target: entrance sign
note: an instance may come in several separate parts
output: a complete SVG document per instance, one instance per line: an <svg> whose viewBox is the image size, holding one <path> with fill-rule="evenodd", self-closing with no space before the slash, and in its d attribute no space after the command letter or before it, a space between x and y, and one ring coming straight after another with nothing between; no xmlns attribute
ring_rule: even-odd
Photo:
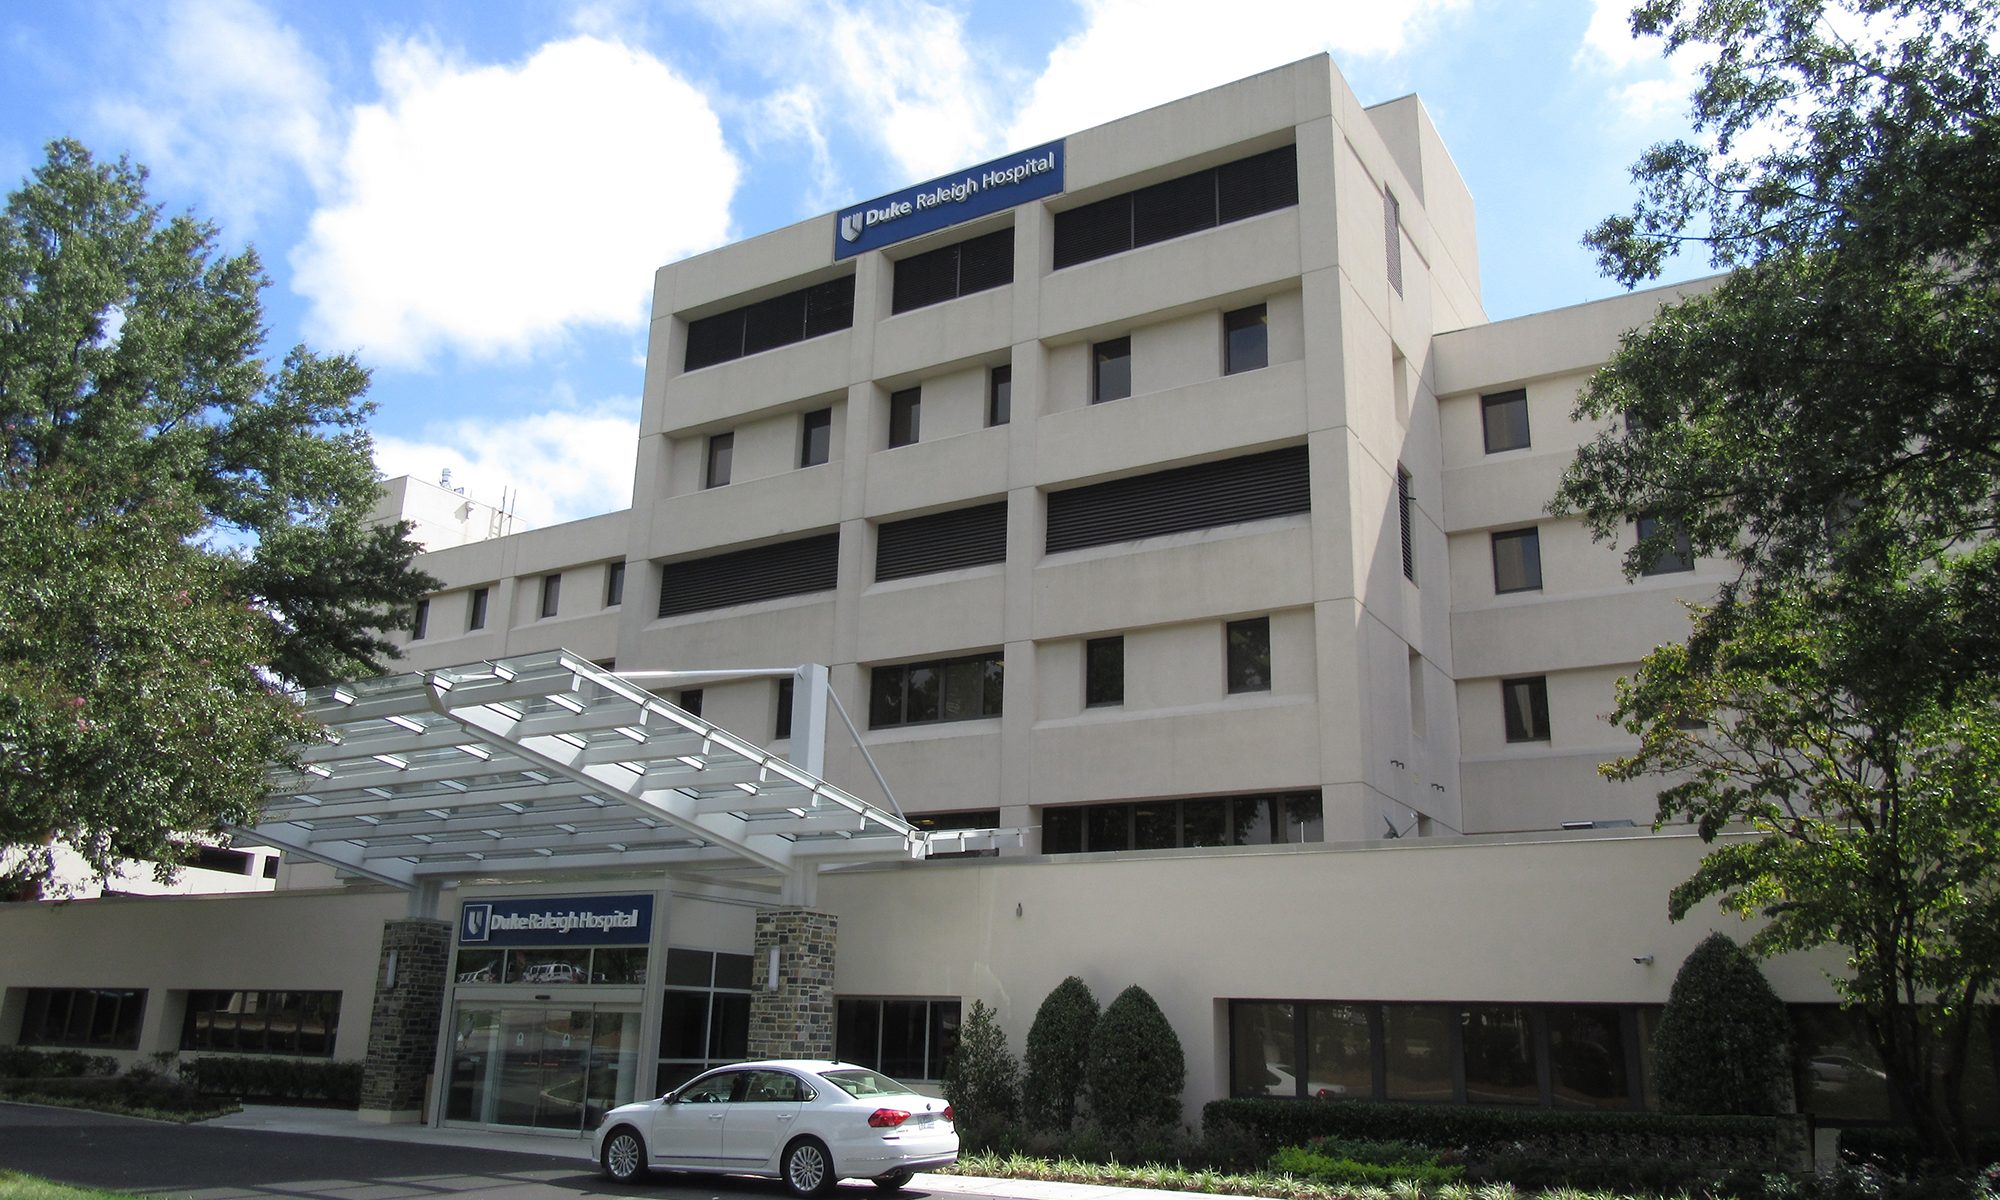
<svg viewBox="0 0 2000 1200"><path fill-rule="evenodd" d="M1061 192L1064 188L1064 144L1061 140L1012 154L839 211L837 215L834 254L836 261Z"/></svg>
<svg viewBox="0 0 2000 1200"><path fill-rule="evenodd" d="M650 942L653 898L652 894L604 896L515 898L467 902L462 907L457 931L460 946L575 946L644 945Z"/></svg>

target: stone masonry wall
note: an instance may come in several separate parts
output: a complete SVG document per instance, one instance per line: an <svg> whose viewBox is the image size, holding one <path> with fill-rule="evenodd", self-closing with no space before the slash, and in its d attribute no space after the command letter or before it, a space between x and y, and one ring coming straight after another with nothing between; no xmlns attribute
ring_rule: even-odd
<svg viewBox="0 0 2000 1200"><path fill-rule="evenodd" d="M805 909L771 909L758 912L754 936L753 983L749 1023L748 1054L753 1058L834 1058L834 978L837 919L831 914ZM778 988L774 991L766 988L770 947L779 950Z"/></svg>
<svg viewBox="0 0 2000 1200"><path fill-rule="evenodd" d="M404 919L384 922L359 1109L366 1120L411 1122L422 1119L425 1079L434 1066L448 971L453 925L433 919ZM397 955L395 987L388 988L388 963L391 952Z"/></svg>

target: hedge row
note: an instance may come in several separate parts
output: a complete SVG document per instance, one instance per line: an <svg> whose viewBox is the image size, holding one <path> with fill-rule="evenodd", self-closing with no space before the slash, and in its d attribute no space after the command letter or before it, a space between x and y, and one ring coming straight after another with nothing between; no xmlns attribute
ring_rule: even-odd
<svg viewBox="0 0 2000 1200"><path fill-rule="evenodd" d="M0 1047L0 1080L71 1079L91 1076L100 1077L115 1075L118 1071L117 1059L106 1055L90 1055L74 1050L44 1051L21 1047Z"/></svg>
<svg viewBox="0 0 2000 1200"><path fill-rule="evenodd" d="M1854 1127L1840 1130L1839 1149L1843 1159L1856 1164L1874 1164L1896 1174L1910 1174L1920 1166L1923 1158L1915 1131L1906 1127ZM1980 1164L2000 1163L2000 1133L1983 1132L1973 1135L1973 1161Z"/></svg>
<svg viewBox="0 0 2000 1200"><path fill-rule="evenodd" d="M1679 1116L1648 1113L1431 1105L1370 1101L1243 1098L1210 1101L1202 1110L1205 1130L1229 1123L1249 1131L1268 1153L1323 1137L1379 1141L1402 1140L1483 1160L1502 1154L1550 1159L1655 1159L1720 1168L1773 1165L1779 1157L1780 1118Z"/></svg>
<svg viewBox="0 0 2000 1200"><path fill-rule="evenodd" d="M361 1063L306 1059L217 1056L182 1061L179 1069L181 1077L203 1094L262 1101L300 1102L345 1108L359 1108L363 1069Z"/></svg>

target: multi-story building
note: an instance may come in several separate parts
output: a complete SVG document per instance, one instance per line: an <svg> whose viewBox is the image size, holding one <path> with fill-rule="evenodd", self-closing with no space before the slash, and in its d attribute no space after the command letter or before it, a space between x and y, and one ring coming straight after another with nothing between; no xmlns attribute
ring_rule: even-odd
<svg viewBox="0 0 2000 1200"><path fill-rule="evenodd" d="M1720 918L1668 923L1664 896L1702 851L1694 838L1651 832L1651 793L1604 782L1595 767L1628 745L1605 720L1614 683L1718 581L1713 565L1671 557L1636 582L1622 577L1618 552L1544 510L1572 450L1595 431L1569 417L1576 390L1628 330L1687 289L1667 289L1491 324L1480 309L1472 198L1415 96L1364 107L1323 55L659 269L630 510L434 550L421 565L444 582L404 650L420 671L499 660L397 713L403 748L374 757L398 772L464 692L554 674L569 695L620 696L615 718L579 701L574 763L552 742L521 774L578 785L496 809L379 779L380 813L362 795L284 800L260 833L287 851L282 893L227 910L253 941L309 912L340 940L311 960L274 946L254 968L176 937L185 904L0 914L0 932L30 950L1 969L0 1033L50 1041L48 1012L116 985L155 993L128 1044L213 1050L211 989L331 992L342 1017L316 1051L360 1058L369 1025L440 1018L431 1118L575 1128L590 1108L518 1112L501 1079L560 1060L543 1039L580 1031L577 1094L613 1100L760 1046L758 997L802 987L834 1023L797 1033L899 1074L933 1080L964 1005L986 1000L1018 1047L1042 997L1073 973L1105 1000L1130 983L1154 994L1187 1048L1189 1108L1225 1094L1336 1095L1629 1107L1647 1103L1646 1032L1682 957ZM579 951L551 935L509 956L485 931L532 901L646 913L643 932ZM843 788L856 846L832 855L820 800L758 801L768 750ZM1832 1001L1819 958L1771 964L1781 994L1808 1007ZM718 728L741 740L730 779L753 799L702 790ZM396 991L396 954L451 963L419 1001ZM584 818L625 798L679 843ZM1810 1077L1804 1094L1827 1115L1849 1115L1856 1089ZM611 726L654 756L629 769L591 738ZM1855 1049L1824 1009L1806 1008L1813 1044ZM553 732L564 718L538 696L505 720ZM92 969L48 966L54 939L100 952ZM140 938L185 949L124 968L121 946ZM802 984L778 952L801 945L822 956ZM394 898L356 878L410 888L407 922ZM406 1095L367 1102L385 1115L417 1107ZM418 926L455 918L455 946Z"/></svg>

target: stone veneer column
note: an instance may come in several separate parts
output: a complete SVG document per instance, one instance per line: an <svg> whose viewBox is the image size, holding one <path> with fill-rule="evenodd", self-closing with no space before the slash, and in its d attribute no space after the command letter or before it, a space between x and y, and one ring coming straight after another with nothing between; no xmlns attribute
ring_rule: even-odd
<svg viewBox="0 0 2000 1200"><path fill-rule="evenodd" d="M753 988L749 1022L748 1053L751 1058L807 1058L830 1059L834 1058L834 978L837 919L831 914L801 908L761 909L756 916L753 963ZM775 991L768 986L771 948L778 950L778 981Z"/></svg>
<svg viewBox="0 0 2000 1200"><path fill-rule="evenodd" d="M385 921L364 1068L359 1115L363 1121L379 1123L415 1123L423 1120L425 1081L435 1064L453 931L452 924L436 919L405 919ZM391 954L396 956L395 978L390 987L389 964Z"/></svg>

